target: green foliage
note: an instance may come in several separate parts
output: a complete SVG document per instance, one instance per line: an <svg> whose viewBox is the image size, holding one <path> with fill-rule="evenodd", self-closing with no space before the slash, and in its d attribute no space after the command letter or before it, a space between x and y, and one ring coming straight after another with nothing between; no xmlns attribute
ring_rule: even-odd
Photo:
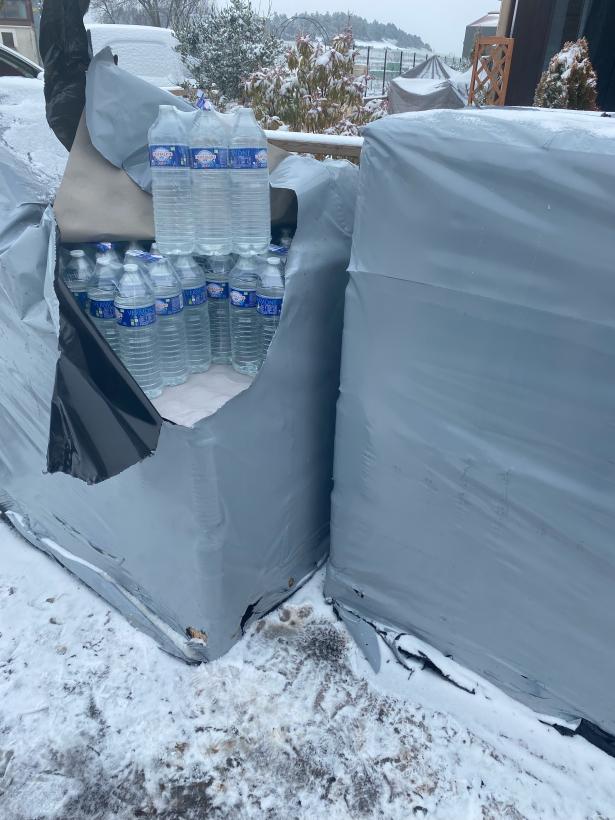
<svg viewBox="0 0 615 820"><path fill-rule="evenodd" d="M575 42L567 42L561 51L550 60L547 70L543 73L535 93L534 105L538 107L583 110L597 110L597 78L589 57L588 43L584 37Z"/></svg>
<svg viewBox="0 0 615 820"><path fill-rule="evenodd" d="M240 97L243 80L254 71L274 64L282 49L282 44L269 28L265 17L261 16L248 0L231 0L228 4L220 8L213 6L207 14L194 16L186 20L185 24L175 31L180 43L179 50L190 69L197 84L212 98L220 95L228 100L235 100Z"/></svg>
<svg viewBox="0 0 615 820"><path fill-rule="evenodd" d="M287 50L284 63L253 73L245 83L245 95L254 109L257 118L265 128L274 129L284 128L293 131L336 134L357 134L360 126L384 115L385 111L381 102L364 102L366 75L354 76L354 52L352 46L353 32L347 31L333 38L333 46L329 48L307 36L299 36L294 47Z"/></svg>

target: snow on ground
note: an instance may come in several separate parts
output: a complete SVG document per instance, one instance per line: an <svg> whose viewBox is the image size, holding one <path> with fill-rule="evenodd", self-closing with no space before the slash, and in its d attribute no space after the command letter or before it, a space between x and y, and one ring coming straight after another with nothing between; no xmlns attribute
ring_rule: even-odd
<svg viewBox="0 0 615 820"><path fill-rule="evenodd" d="M29 162L34 175L43 185L51 200L62 177L68 154L49 127L45 118L44 84L43 80L17 77L0 77L0 140L4 143L18 156L25 159Z"/></svg>
<svg viewBox="0 0 615 820"><path fill-rule="evenodd" d="M255 625L232 651L216 663L191 667L167 655L67 572L0 523L0 816L5 820L112 818L267 818L285 820L292 818L481 818L615 818L615 761L579 738L565 738L538 722L534 715L487 684L473 697L425 670L407 671L388 656L379 675L371 671L321 596L322 575L316 577L288 603Z"/></svg>

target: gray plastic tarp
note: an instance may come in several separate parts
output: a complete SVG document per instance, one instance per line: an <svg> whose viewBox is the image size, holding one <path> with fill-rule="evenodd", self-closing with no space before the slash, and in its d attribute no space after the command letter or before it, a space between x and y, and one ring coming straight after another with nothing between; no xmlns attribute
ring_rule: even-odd
<svg viewBox="0 0 615 820"><path fill-rule="evenodd" d="M410 114L387 118L366 128L345 314L341 382L336 431L331 555L325 591L337 602L365 618L411 634L492 681L539 712L569 719L585 718L611 733L615 730L615 501L615 123L610 119L585 113L487 109Z"/></svg>
<svg viewBox="0 0 615 820"><path fill-rule="evenodd" d="M273 202L297 200L297 230L286 268L286 292L280 327L263 367L250 387L191 428L163 421L155 453L107 480L91 485L67 474L45 472L58 346L58 303L54 289L56 226L51 208L9 208L0 233L0 380L0 505L23 535L75 573L174 654L192 660L216 658L240 637L245 625L280 602L326 558L328 549L335 403L338 394L342 315L353 221L357 168L345 162L322 163L293 155L280 164L271 177ZM126 144L129 155L141 155L148 127L156 112L152 99L163 92L97 59L89 69L88 92L115 83L118 105L100 106L108 118L87 118L93 143L116 165L131 166L130 157L122 156L122 129L130 121L131 139ZM78 419L82 439L101 422L87 410ZM21 184L19 163L13 172L4 164L5 182ZM127 85L132 99L130 115L119 105L125 98ZM104 69L106 81L95 75Z"/></svg>
<svg viewBox="0 0 615 820"><path fill-rule="evenodd" d="M391 114L438 109L454 109L463 108L467 103L471 72L464 73L456 71L441 61L439 57L435 55L390 81L388 93L388 107Z"/></svg>

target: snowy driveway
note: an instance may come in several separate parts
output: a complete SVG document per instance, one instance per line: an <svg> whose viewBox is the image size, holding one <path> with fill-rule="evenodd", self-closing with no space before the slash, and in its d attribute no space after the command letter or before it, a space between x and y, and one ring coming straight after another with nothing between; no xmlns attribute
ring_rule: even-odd
<svg viewBox="0 0 615 820"><path fill-rule="evenodd" d="M425 671L409 672L391 660L374 676L321 596L321 575L276 612L253 626L244 640L219 662L193 668L165 654L74 578L0 522L0 817L4 820L112 818L316 818L496 818L615 818L615 762L579 738L564 738L538 722L531 713L484 683L474 697Z"/></svg>
<svg viewBox="0 0 615 820"><path fill-rule="evenodd" d="M42 80L16 77L0 77L0 139L15 155L27 160L35 178L46 195L48 200L52 199L61 180L68 154L49 127L45 117L45 105Z"/></svg>

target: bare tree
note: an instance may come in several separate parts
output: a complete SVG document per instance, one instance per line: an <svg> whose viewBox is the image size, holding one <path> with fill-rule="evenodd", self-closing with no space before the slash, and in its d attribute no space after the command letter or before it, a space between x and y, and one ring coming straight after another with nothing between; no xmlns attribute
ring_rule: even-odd
<svg viewBox="0 0 615 820"><path fill-rule="evenodd" d="M140 24L158 27L182 28L190 17L197 13L201 15L207 13L209 6L208 0L92 0L91 5L92 11L97 14L102 22L115 23Z"/></svg>

